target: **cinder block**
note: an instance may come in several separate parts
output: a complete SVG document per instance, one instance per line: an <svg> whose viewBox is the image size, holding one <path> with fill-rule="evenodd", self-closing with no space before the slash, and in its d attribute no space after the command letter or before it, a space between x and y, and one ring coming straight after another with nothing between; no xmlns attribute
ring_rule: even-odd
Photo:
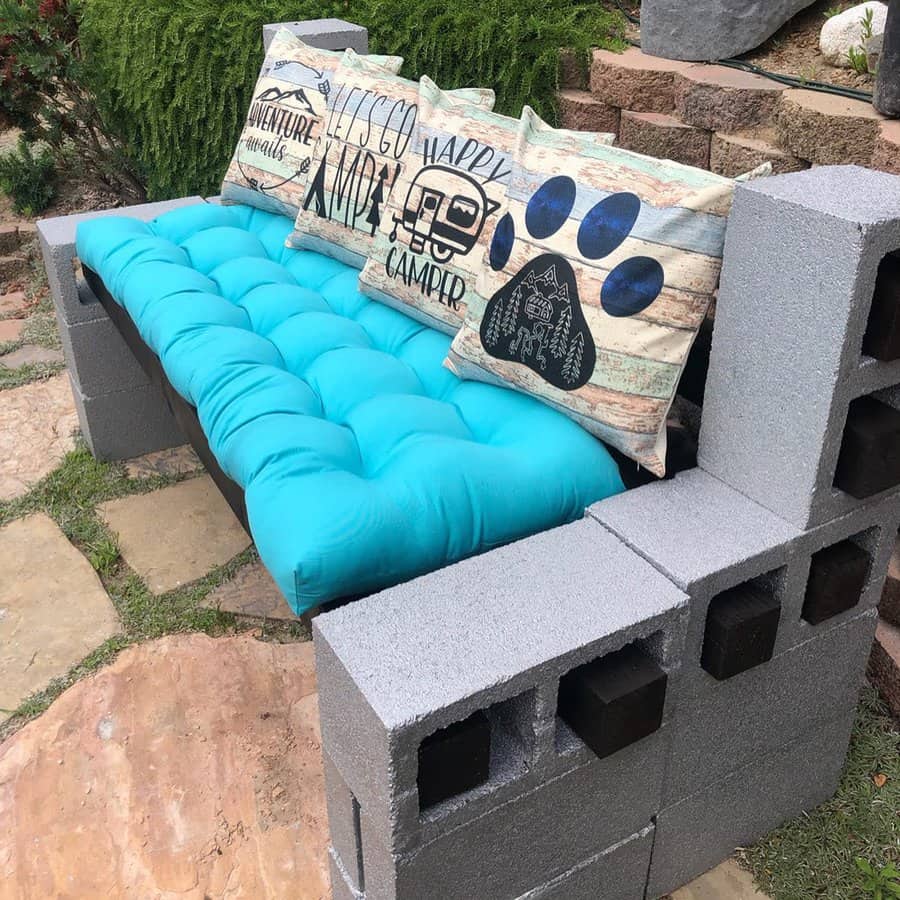
<svg viewBox="0 0 900 900"><path fill-rule="evenodd" d="M871 610L765 663L720 682L701 669L689 668L687 661L682 671L673 679L672 689L678 714L671 724L672 745L663 804L670 805L772 750L820 720L855 710L877 621L877 611Z"/></svg>
<svg viewBox="0 0 900 900"><path fill-rule="evenodd" d="M627 836L643 830L650 820L646 817L654 805L659 809L658 789L665 769L656 753L652 767L643 768L644 756L636 745L604 760L597 760L544 784L524 796L512 800L471 821L442 831L416 851L392 854L380 840L379 829L363 813L362 828L367 900L469 900L474 897L511 900L559 879ZM646 868L640 879L625 896L641 896L645 882ZM661 746L668 740L664 729L647 740Z"/></svg>
<svg viewBox="0 0 900 900"><path fill-rule="evenodd" d="M341 875L341 879L353 892L362 892L365 885L361 838L360 810L359 805L327 754L323 754L326 797L332 860L336 859L339 863L337 867Z"/></svg>
<svg viewBox="0 0 900 900"><path fill-rule="evenodd" d="M368 54L368 33L366 28L340 19L332 18L265 24L263 28L263 37L264 49L267 50L277 31L282 27L287 29L303 41L311 46L321 49L338 51L350 48L360 54Z"/></svg>
<svg viewBox="0 0 900 900"><path fill-rule="evenodd" d="M70 376L81 431L93 455L102 460L127 459L157 450L183 445L186 439L174 419L159 388L152 384L90 397L84 396Z"/></svg>
<svg viewBox="0 0 900 900"><path fill-rule="evenodd" d="M60 322L60 335L69 372L82 395L93 397L103 394L149 385L150 380L101 305L97 303L93 308L98 312L98 318L80 324L70 325ZM82 282L78 287L84 292L91 292L86 283Z"/></svg>
<svg viewBox="0 0 900 900"><path fill-rule="evenodd" d="M317 617L314 622L323 745L362 808L362 818L378 825L380 842L394 852L407 852L575 768L595 762L595 757L556 717L556 695L561 675L636 641L670 675L679 661L684 634L686 597L673 584L596 522L586 519L498 549ZM486 784L426 811L420 818L416 786L418 749L423 739L440 728L465 719L479 709L492 721L490 776ZM636 771L654 768L662 749L662 730L602 761L614 765L634 752ZM593 848L593 852L642 826L639 821ZM647 793L643 824L652 816L652 790Z"/></svg>
<svg viewBox="0 0 900 900"><path fill-rule="evenodd" d="M729 224L700 438L699 466L803 530L856 508L860 502L832 485L850 403L883 378L884 386L898 383L898 365L861 357L861 347L882 258L900 247L900 177L851 166L815 168L738 185Z"/></svg>
<svg viewBox="0 0 900 900"><path fill-rule="evenodd" d="M649 869L655 828L652 824L638 833L611 847L549 883L522 896L521 900L625 900L644 900L644 890Z"/></svg>
<svg viewBox="0 0 900 900"><path fill-rule="evenodd" d="M329 849L329 868L332 893L332 900L366 900L366 896L355 889L352 885L346 872L343 868L340 859L336 855L333 848Z"/></svg>
<svg viewBox="0 0 900 900"><path fill-rule="evenodd" d="M846 711L840 715L815 723L799 738L754 760L724 778L704 786L697 792L660 812L656 819L656 833L647 892L647 898L658 898L670 893L728 857L736 847L752 843L783 822L828 800L837 790L855 714Z"/></svg>
<svg viewBox="0 0 900 900"><path fill-rule="evenodd" d="M67 325L85 323L101 317L99 304L90 292L79 292L75 246L76 229L80 222L107 216L128 216L145 221L149 221L170 210L203 202L203 197L191 197L125 207L94 211L40 220L37 227L44 263L61 330Z"/></svg>

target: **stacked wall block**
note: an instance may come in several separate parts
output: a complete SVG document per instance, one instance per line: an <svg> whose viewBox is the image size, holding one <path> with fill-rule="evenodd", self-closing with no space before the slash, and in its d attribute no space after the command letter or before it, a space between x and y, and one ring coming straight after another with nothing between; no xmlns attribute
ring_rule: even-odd
<svg viewBox="0 0 900 900"><path fill-rule="evenodd" d="M685 593L598 523L587 519L493 551L315 618L314 626L335 896L387 900L545 898L629 900L643 898L675 721L669 686L676 675L687 627Z"/></svg>
<svg viewBox="0 0 900 900"><path fill-rule="evenodd" d="M880 495L889 495L900 482L900 456L897 387L900 382L900 177L852 166L822 167L738 185L729 222L702 423L699 459L701 467L801 529L829 521Z"/></svg>
<svg viewBox="0 0 900 900"><path fill-rule="evenodd" d="M201 197L186 198L59 217L38 222L38 232L76 408L81 431L93 454L99 459L124 459L184 443L184 437L177 425L158 385L153 385L84 279L75 252L75 233L78 223L101 216L129 216L146 221L178 207L203 202Z"/></svg>
<svg viewBox="0 0 900 900"><path fill-rule="evenodd" d="M682 665L672 687L676 716L663 806L657 818L648 897L663 895L718 862L734 847L757 838L784 819L826 799L836 786L877 618L876 608L900 514L900 415L894 409L900 357L900 178L843 166L769 178L738 188L730 220L701 428L698 471L597 504L590 513L690 595L691 613Z"/></svg>
<svg viewBox="0 0 900 900"><path fill-rule="evenodd" d="M329 18L321 19L267 24L263 25L263 39L264 49L267 50L279 28L286 28L308 45L321 49L337 51L351 48L357 53L363 55L368 54L368 33L366 28L340 19Z"/></svg>

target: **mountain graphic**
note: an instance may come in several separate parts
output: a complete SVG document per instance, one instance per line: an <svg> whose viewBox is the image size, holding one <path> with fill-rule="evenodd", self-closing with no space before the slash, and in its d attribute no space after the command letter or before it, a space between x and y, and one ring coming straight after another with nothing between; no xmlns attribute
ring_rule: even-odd
<svg viewBox="0 0 900 900"><path fill-rule="evenodd" d="M300 88L283 90L273 86L261 92L255 99L259 101L273 103L281 103L291 107L298 108L305 112L312 114L314 111L304 89Z"/></svg>
<svg viewBox="0 0 900 900"><path fill-rule="evenodd" d="M595 344L581 307L574 271L567 259L553 254L542 254L525 265L514 278L500 289L488 302L480 329L480 337L484 349L495 358L521 363L554 386L563 390L575 390L588 382L594 370L596 359Z"/></svg>

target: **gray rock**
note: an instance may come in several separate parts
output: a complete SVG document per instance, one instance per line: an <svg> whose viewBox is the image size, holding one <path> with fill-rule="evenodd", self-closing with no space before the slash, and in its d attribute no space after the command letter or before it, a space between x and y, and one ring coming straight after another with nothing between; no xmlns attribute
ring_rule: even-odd
<svg viewBox="0 0 900 900"><path fill-rule="evenodd" d="M884 34L879 34L872 37L867 41L865 47L868 71L873 74L877 72L883 50L884 40Z"/></svg>
<svg viewBox="0 0 900 900"><path fill-rule="evenodd" d="M811 0L644 0L641 12L641 44L645 53L672 59L704 61L732 57L757 47L800 10L810 5Z"/></svg>
<svg viewBox="0 0 900 900"><path fill-rule="evenodd" d="M884 115L895 118L900 117L900 5L896 1L890 5L886 21L882 54L879 64L873 103L876 110Z"/></svg>

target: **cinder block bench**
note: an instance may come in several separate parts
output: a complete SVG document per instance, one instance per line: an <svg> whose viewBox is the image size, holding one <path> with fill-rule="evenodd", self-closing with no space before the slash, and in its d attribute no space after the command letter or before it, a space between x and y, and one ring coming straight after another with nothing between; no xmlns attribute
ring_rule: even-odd
<svg viewBox="0 0 900 900"><path fill-rule="evenodd" d="M313 622L331 835L332 885L338 900L417 900L479 897L488 900L643 900L668 893L781 822L827 799L838 783L876 618L875 608L900 519L900 331L895 324L900 292L900 178L852 167L815 169L738 186L730 221L714 329L707 332L681 389L681 405L700 421L698 462L670 479L615 492L561 524L402 582L317 616ZM41 239L84 433L96 455L114 459L183 441L184 428L246 523L245 497L214 448L217 423L193 404L177 370L153 353L135 303L97 270L78 282L74 232L79 222L114 213L149 222L165 211L163 230L192 217L170 211L205 201L191 199L41 222ZM329 46L363 38L350 25L328 21Z"/></svg>

